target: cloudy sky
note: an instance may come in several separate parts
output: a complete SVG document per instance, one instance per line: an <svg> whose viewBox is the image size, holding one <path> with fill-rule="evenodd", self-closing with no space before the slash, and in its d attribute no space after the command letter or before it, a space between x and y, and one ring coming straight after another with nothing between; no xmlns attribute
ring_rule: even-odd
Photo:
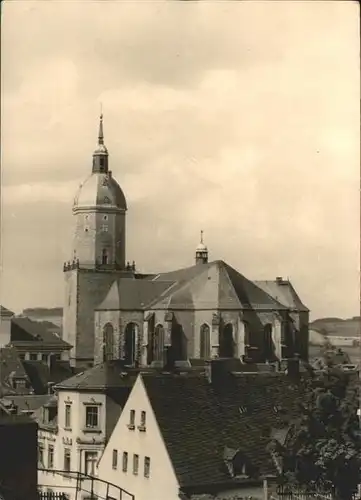
<svg viewBox="0 0 361 500"><path fill-rule="evenodd" d="M315 318L327 315L346 317L359 314L359 87L359 31L357 2L228 2L42 1L22 0L2 2L2 93L1 97L2 149L1 303L17 311L30 306L61 306L63 301L63 261L71 256L72 199L78 186L91 170L91 157L96 141L100 101L103 105L105 133L113 173L125 191L128 204L127 259L136 261L140 271L159 271L192 265L200 229L204 229L211 259L223 259L251 279L273 279L278 275L289 276Z"/></svg>

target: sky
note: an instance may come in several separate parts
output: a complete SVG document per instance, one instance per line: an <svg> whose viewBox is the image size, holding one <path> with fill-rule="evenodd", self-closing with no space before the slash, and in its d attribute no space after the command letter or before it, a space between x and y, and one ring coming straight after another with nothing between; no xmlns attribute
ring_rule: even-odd
<svg viewBox="0 0 361 500"><path fill-rule="evenodd" d="M192 265L201 228L212 260L223 259L250 279L273 279L277 276L289 277L314 318L327 316L350 317L359 314L360 210L360 115L359 10L357 2L311 2L143 1L3 1L2 6L1 55L1 272L0 303L18 313L24 308L63 306L63 262L71 257L72 204L78 185L90 173L92 153L96 144L99 110L103 106L105 141L110 153L110 168L127 196L127 259L136 261L138 270L158 272Z"/></svg>

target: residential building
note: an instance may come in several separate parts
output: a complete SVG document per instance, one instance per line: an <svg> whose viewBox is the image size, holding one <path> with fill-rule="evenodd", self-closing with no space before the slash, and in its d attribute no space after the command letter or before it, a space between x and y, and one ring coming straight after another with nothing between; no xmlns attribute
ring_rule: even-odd
<svg viewBox="0 0 361 500"><path fill-rule="evenodd" d="M207 359L222 357L244 358L257 363L291 357L297 352L306 361L308 357L308 330L309 312L297 294L289 280L251 281L222 260L209 261L209 253L201 235L201 241L195 250L194 265L170 272L144 274L137 271L135 263L126 262L126 214L128 207L124 193L109 168L109 154L104 142L103 119L101 115L99 125L98 144L93 154L91 171L74 198L73 211L74 233L70 260L64 264L65 291L63 314L63 339L72 346L70 357L72 365L86 368L106 360L123 359L133 366L163 366L172 362L184 363L194 358Z"/></svg>
<svg viewBox="0 0 361 500"><path fill-rule="evenodd" d="M76 485L78 474L82 474L85 478L93 478L97 476L97 463L111 434L136 378L138 372L134 370L125 370L123 362L113 361L99 365L78 374L58 384L53 388L57 393L33 414L39 426L39 449L43 450L43 460L39 467L39 484L44 489L59 489L69 495L70 500L76 499ZM56 474L52 471L63 471ZM117 487L118 495L121 487Z"/></svg>
<svg viewBox="0 0 361 500"><path fill-rule="evenodd" d="M286 433L289 427L290 420L298 416L298 405L304 395L305 386L299 372L297 361L289 361L289 373L241 373L237 370L242 366L238 360L212 360L206 372L140 373L107 443L98 465L98 477L133 492L137 500L171 500L199 498L200 494L213 494L212 498L263 497L264 481L272 483L277 474L277 467L266 446L272 438Z"/></svg>

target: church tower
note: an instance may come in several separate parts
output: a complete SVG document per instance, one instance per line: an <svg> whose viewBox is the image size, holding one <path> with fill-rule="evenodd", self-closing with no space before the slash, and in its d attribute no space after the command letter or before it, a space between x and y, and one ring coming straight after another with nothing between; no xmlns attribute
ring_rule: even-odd
<svg viewBox="0 0 361 500"><path fill-rule="evenodd" d="M101 114L99 126L98 144L93 154L92 171L89 177L82 183L74 200L73 213L75 220L75 230L73 252L73 258L83 267L96 268L125 269L125 218L127 206L124 194L117 182L113 177L108 165L109 157L108 151L104 143L103 124L103 118Z"/></svg>
<svg viewBox="0 0 361 500"><path fill-rule="evenodd" d="M63 338L73 346L71 353L71 364L79 366L87 366L92 363L94 352L94 310L108 290L118 275L130 274L125 264L126 242L126 219L127 203L122 190L109 169L109 154L104 142L103 121L102 113L99 122L98 143L92 157L92 168L90 174L80 186L74 200L73 209L74 232L72 254L71 260L64 264L65 288L63 319Z"/></svg>
<svg viewBox="0 0 361 500"><path fill-rule="evenodd" d="M196 259L195 257L196 264L203 264L208 263L208 249L204 243L203 242L203 231L202 229L201 234L200 242L196 249Z"/></svg>

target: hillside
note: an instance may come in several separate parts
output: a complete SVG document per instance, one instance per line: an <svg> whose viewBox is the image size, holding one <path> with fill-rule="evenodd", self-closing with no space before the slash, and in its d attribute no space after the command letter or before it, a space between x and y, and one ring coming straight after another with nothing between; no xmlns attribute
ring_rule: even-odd
<svg viewBox="0 0 361 500"><path fill-rule="evenodd" d="M360 337L361 333L361 316L357 316L347 319L335 318L331 317L327 318L321 318L314 321L310 323L310 329L312 329L330 336L355 337Z"/></svg>

